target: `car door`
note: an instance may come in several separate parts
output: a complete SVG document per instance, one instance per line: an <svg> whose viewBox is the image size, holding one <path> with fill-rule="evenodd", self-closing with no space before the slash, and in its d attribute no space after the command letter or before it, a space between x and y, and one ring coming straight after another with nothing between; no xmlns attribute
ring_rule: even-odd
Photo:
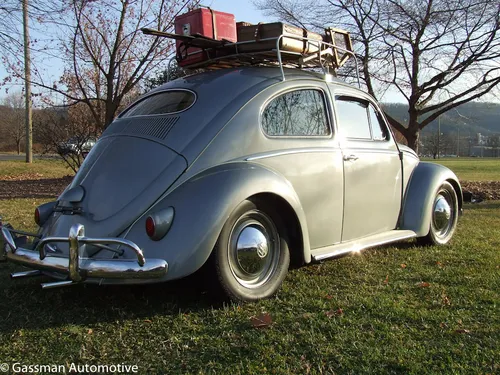
<svg viewBox="0 0 500 375"><path fill-rule="evenodd" d="M401 203L402 182L401 163L398 149L376 104L364 97L359 97L353 94L335 96L335 107L337 124L340 135L340 146L342 150L344 173L344 207L342 237L342 242L349 241L390 230L395 229L399 214Z"/></svg>
<svg viewBox="0 0 500 375"><path fill-rule="evenodd" d="M261 125L261 137L252 141L254 151L259 143L263 148L259 154L250 158L252 162L262 164L277 172L289 181L301 203L307 221L310 245L314 249L332 245L341 241L343 190L343 178L342 153L335 139L331 119L331 101L327 87L323 82L299 83L290 82L282 85L282 89L274 93L271 97L267 96L262 106Z"/></svg>

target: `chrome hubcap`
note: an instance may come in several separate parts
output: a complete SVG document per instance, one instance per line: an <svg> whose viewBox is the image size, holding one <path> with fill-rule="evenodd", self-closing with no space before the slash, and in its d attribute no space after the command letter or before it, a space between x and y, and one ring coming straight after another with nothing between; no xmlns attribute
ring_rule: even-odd
<svg viewBox="0 0 500 375"><path fill-rule="evenodd" d="M445 237L451 229L454 219L454 214L452 208L452 199L448 192L442 192L438 194L435 200L433 212L433 226L435 230L437 235L441 237Z"/></svg>
<svg viewBox="0 0 500 375"><path fill-rule="evenodd" d="M279 235L272 221L267 215L260 211L255 210L249 212L241 217L235 224L232 230L228 248L229 264L232 272L237 281L242 285L248 288L255 288L266 282L272 275L277 266L279 257Z"/></svg>

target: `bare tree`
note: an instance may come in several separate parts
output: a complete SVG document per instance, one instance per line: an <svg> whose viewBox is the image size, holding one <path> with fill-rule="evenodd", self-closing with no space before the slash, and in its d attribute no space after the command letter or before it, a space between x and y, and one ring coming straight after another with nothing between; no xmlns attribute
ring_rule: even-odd
<svg viewBox="0 0 500 375"><path fill-rule="evenodd" d="M14 142L18 155L21 151L21 144L25 137L24 112L24 95L19 92L17 93L11 93L4 98L2 102L4 107L0 114L0 134L5 141L7 145Z"/></svg>
<svg viewBox="0 0 500 375"><path fill-rule="evenodd" d="M322 28L328 26L342 27L350 31L356 43L356 52L361 61L361 72L367 89L374 97L379 97L389 88L395 88L408 103L408 117L405 123L388 116L390 124L404 136L409 146L417 150L420 131L445 112L490 93L500 82L500 0L287 0L255 0L257 4L268 14L277 16L286 21L312 28Z"/></svg>
<svg viewBox="0 0 500 375"><path fill-rule="evenodd" d="M88 141L96 138L98 131L92 115L86 105L80 103L68 108L45 108L34 112L34 120L35 136L42 149L42 153L58 154L75 173L82 164L88 150L85 146Z"/></svg>
<svg viewBox="0 0 500 375"><path fill-rule="evenodd" d="M7 76L4 83L8 83L14 78L19 78L17 73L23 73L13 67L23 63L23 33L22 29L23 21L23 17L22 10L23 0L2 0L0 6L0 55L5 66L10 67L12 72L15 72L14 77ZM30 20L30 28L41 33L45 32L43 24L47 22L53 23L58 21L59 16L66 10L71 3L71 0L34 0L28 2L28 12ZM32 41L31 46L33 52L49 56L51 52L46 45Z"/></svg>
<svg viewBox="0 0 500 375"><path fill-rule="evenodd" d="M173 44L168 39L143 35L139 29L143 27L151 27L165 31L170 29L177 14L191 7L198 2L194 0L177 1L173 0L71 0L71 12L63 13L58 23L61 36L62 54L66 62L64 74L58 82L48 82L39 71L35 71L34 86L62 95L67 106L82 103L87 106L96 125L101 131L111 123L119 110L139 94L139 86L145 77L157 68ZM15 75L20 76L16 71L15 66L9 65Z"/></svg>

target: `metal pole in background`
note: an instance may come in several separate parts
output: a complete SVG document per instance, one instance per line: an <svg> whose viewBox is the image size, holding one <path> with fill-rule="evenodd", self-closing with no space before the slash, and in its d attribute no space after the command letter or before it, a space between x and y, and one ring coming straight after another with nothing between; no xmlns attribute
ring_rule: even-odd
<svg viewBox="0 0 500 375"><path fill-rule="evenodd" d="M437 145L437 159L441 158L440 157L440 134L441 136L440 127L440 114L438 117L438 128Z"/></svg>
<svg viewBox="0 0 500 375"><path fill-rule="evenodd" d="M24 42L25 78L25 110L26 146L26 163L32 163L32 112L31 103L32 105L31 96L31 72L30 67L31 63L30 56L29 35L28 20L28 0L23 0L23 20Z"/></svg>

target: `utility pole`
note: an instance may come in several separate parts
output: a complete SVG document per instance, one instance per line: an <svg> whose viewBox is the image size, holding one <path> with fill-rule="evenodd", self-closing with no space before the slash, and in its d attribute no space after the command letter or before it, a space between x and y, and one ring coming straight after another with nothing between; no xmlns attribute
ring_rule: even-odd
<svg viewBox="0 0 500 375"><path fill-rule="evenodd" d="M437 143L437 159L441 158L440 157L440 134L441 136L440 127L440 114L438 117L438 126Z"/></svg>
<svg viewBox="0 0 500 375"><path fill-rule="evenodd" d="M32 163L32 110L31 106L32 102L31 97L31 72L30 65L31 67L30 52L29 39L28 16L28 0L23 0L23 20L24 42L24 51L25 73L25 108L26 148L26 163Z"/></svg>

